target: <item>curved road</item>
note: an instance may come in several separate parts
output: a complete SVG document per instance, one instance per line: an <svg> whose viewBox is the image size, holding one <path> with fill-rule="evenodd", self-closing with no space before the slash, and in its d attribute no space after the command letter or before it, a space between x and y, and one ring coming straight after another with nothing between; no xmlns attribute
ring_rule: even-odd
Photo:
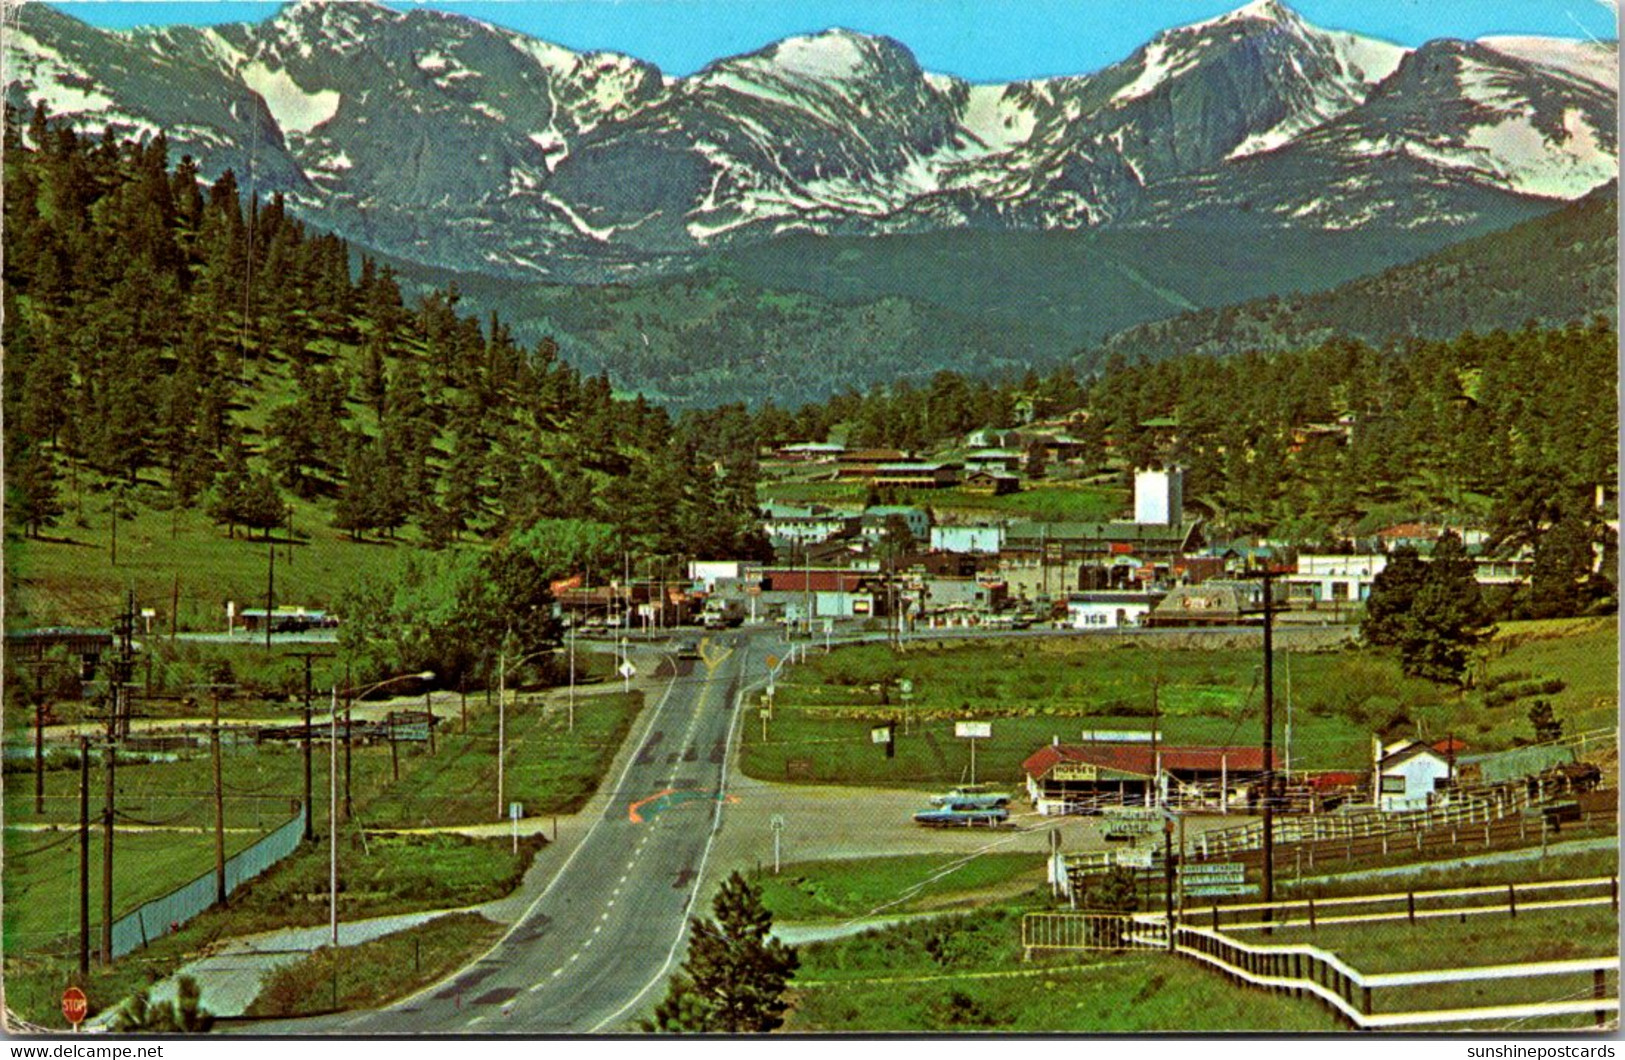
<svg viewBox="0 0 1625 1060"><path fill-rule="evenodd" d="M725 800L726 763L752 640L744 634L726 634L701 641L701 661L679 661L656 701L640 747L627 762L602 813L548 885L494 948L451 978L386 1009L285 1026L286 1031L349 1034L609 1033L636 1030L636 1021L663 998L667 979L681 961L687 918L692 912Z"/></svg>

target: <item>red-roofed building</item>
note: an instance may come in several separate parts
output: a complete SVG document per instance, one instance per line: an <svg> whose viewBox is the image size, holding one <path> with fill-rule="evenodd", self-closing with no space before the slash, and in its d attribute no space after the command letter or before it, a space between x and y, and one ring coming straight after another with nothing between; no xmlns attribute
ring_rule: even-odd
<svg viewBox="0 0 1625 1060"><path fill-rule="evenodd" d="M1263 754L1258 746L1187 747L1129 742L1073 745L1054 744L1039 749L1024 762L1028 791L1041 814L1070 813L1075 804L1097 803L1102 799L1150 805L1157 784L1165 790L1165 800L1176 806L1207 805L1214 809L1253 802L1252 788L1263 772ZM1272 768L1279 769L1280 755L1273 755Z"/></svg>

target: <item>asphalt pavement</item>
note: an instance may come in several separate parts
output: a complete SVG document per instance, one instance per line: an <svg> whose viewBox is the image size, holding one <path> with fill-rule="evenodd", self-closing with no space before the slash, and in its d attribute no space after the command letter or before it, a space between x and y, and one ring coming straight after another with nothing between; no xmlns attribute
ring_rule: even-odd
<svg viewBox="0 0 1625 1060"><path fill-rule="evenodd" d="M746 633L711 634L701 642L701 660L667 663L674 673L649 689L654 703L598 814L548 882L494 948L450 978L382 1010L254 1028L256 1033L393 1034L508 1034L609 1033L636 1031L637 1021L664 996L666 980L681 961L687 920L697 909L714 836L726 807L726 764L750 657L766 649Z"/></svg>

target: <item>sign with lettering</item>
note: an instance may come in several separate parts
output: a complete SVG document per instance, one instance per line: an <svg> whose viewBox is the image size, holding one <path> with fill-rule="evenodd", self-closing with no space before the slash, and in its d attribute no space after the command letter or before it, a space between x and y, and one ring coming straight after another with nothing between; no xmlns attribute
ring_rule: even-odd
<svg viewBox="0 0 1625 1060"><path fill-rule="evenodd" d="M891 733L892 731L890 725L871 728L871 742L874 744L885 744L891 742Z"/></svg>
<svg viewBox="0 0 1625 1060"><path fill-rule="evenodd" d="M78 1025L85 1019L88 1011L88 998L78 986L69 986L64 991L61 1002L61 1010L66 1020L77 1029Z"/></svg>
<svg viewBox="0 0 1625 1060"><path fill-rule="evenodd" d="M991 737L991 722L964 721L955 723L955 736L959 738L974 739L986 739Z"/></svg>
<svg viewBox="0 0 1625 1060"><path fill-rule="evenodd" d="M1071 763L1061 763L1056 766L1051 774L1051 778L1057 781L1093 781L1098 779L1099 770L1097 766L1091 764Z"/></svg>
<svg viewBox="0 0 1625 1060"><path fill-rule="evenodd" d="M1189 898L1256 895L1259 890L1258 885L1230 884L1216 885L1190 886L1183 888L1183 894Z"/></svg>

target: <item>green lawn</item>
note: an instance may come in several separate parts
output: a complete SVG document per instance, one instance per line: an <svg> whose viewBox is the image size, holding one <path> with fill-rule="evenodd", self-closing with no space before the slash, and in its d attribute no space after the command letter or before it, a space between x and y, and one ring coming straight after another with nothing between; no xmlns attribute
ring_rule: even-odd
<svg viewBox="0 0 1625 1060"><path fill-rule="evenodd" d="M1072 1032L1331 1031L1341 1025L1317 1005L1234 988L1216 974L1161 954L1080 954L1024 961L1020 943L1020 909L994 905L973 916L953 916L916 921L800 948L801 968L792 984L794 1006L785 1029L794 1032Z"/></svg>
<svg viewBox="0 0 1625 1060"><path fill-rule="evenodd" d="M969 749L952 735L955 719L992 719L994 736L978 745L978 778L1018 783L1022 760L1055 737L1076 742L1084 729L1150 729L1153 681L1160 682L1156 703L1165 740L1178 744L1254 744L1261 736L1262 694L1257 650L1139 647L1102 636L914 647L900 654L883 645L856 646L810 657L781 680L766 741L758 724L744 727L742 766L749 775L777 780L793 775L825 782L891 785L937 785L958 781L968 772ZM1368 764L1370 734L1377 730L1455 732L1476 751L1508 747L1531 736L1527 698L1489 708L1480 689L1464 693L1402 675L1394 657L1367 649L1279 654L1276 667L1276 746L1285 751L1288 703L1292 720L1291 763L1294 769L1361 769ZM1611 620L1579 620L1511 634L1495 648L1488 674L1527 673L1532 680L1561 679L1566 687L1550 698L1569 732L1610 724L1618 701L1614 686L1617 631ZM874 721L905 719L892 760L867 741ZM899 690L904 678L914 686L906 705Z"/></svg>
<svg viewBox="0 0 1625 1060"><path fill-rule="evenodd" d="M5 867L4 942L7 953L70 944L77 947L79 881L77 831L40 832L9 829L5 830ZM213 834L120 831L115 838L114 919L214 869ZM99 944L103 836L99 827L92 829L90 847L92 946ZM254 833L228 832L225 845L228 858L260 837Z"/></svg>
<svg viewBox="0 0 1625 1060"><path fill-rule="evenodd" d="M987 854L967 860L945 855L917 855L855 860L835 860L788 864L778 875L765 872L752 880L763 889L763 901L777 920L798 922L861 916L885 904L885 915L906 913L924 906L940 907L944 902L960 896L971 902L975 893L999 886L1025 883L1037 887L1043 884L1044 870L1041 861L1030 854Z"/></svg>
<svg viewBox="0 0 1625 1060"><path fill-rule="evenodd" d="M423 925L340 950L320 949L306 959L273 973L249 1010L249 1015L261 1017L289 1017L345 1009L375 1008L435 982L489 947L501 934L504 927L472 913L444 915Z"/></svg>
<svg viewBox="0 0 1625 1060"><path fill-rule="evenodd" d="M345 920L481 903L512 892L544 841L536 837L522 837L515 856L508 839L480 840L453 835L367 837L347 828L339 848L340 916ZM114 1004L149 982L170 974L213 940L283 927L324 924L328 916L329 847L320 838L233 894L228 907L210 909L175 933L105 968L94 964L84 986L94 1012ZM5 968L7 1006L22 1017L52 1027L63 1026L58 1006L62 989L75 975L75 961L64 948L50 954L13 951L8 945Z"/></svg>

